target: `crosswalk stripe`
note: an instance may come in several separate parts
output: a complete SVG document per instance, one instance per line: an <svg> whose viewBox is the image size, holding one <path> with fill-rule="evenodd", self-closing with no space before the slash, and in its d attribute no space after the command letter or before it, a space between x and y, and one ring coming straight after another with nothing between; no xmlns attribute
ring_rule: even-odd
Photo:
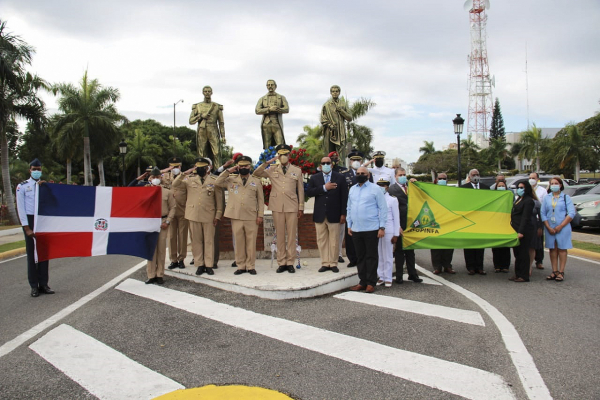
<svg viewBox="0 0 600 400"><path fill-rule="evenodd" d="M481 326L485 326L485 323L480 313L472 311L409 300L388 296L354 292L345 292L333 296L336 298L365 304L429 316L441 318L458 322Z"/></svg>
<svg viewBox="0 0 600 400"><path fill-rule="evenodd" d="M154 285L146 285L138 280L129 279L119 285L116 289L151 300L235 327L260 334L280 341L352 363L358 365L470 399L513 399L514 395L508 385L501 376L490 372L457 363L394 348L373 342L279 318L257 313L190 294ZM452 374L438 374L431 371L452 371Z"/></svg>
<svg viewBox="0 0 600 400"><path fill-rule="evenodd" d="M182 385L140 364L101 342L65 324L61 324L29 346L35 352L95 396L102 399L150 399L180 389L185 389Z"/></svg>

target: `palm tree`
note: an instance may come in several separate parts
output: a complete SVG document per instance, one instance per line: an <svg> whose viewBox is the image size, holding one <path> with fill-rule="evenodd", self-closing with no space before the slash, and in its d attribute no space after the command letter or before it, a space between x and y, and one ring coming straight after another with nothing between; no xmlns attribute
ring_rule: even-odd
<svg viewBox="0 0 600 400"><path fill-rule="evenodd" d="M510 150L510 154L512 157L517 159L516 165L516 169L521 170L522 168L521 162L522 162L521 154L522 148L522 144L520 143L514 143L513 145L512 143Z"/></svg>
<svg viewBox="0 0 600 400"><path fill-rule="evenodd" d="M150 142L148 138L144 134L141 129L136 129L133 139L127 141L128 147L128 151L125 158L126 165L131 165L137 162L137 176L141 176L141 165L142 161L146 165L155 165L155 159L152 154L160 155L162 151L159 145Z"/></svg>
<svg viewBox="0 0 600 400"><path fill-rule="evenodd" d="M73 129L72 124L65 126L62 130L58 131L53 128L58 118L58 114L51 118L48 133L52 141L52 148L56 153L58 157L65 160L66 166L66 183L70 185L72 176L72 162L76 157L77 153L81 152L81 138L76 130Z"/></svg>
<svg viewBox="0 0 600 400"><path fill-rule="evenodd" d="M433 141L429 142L428 141L424 141L424 146L420 148L419 147L419 152L423 153L423 157L424 156L436 153L436 151L434 147L434 143Z"/></svg>
<svg viewBox="0 0 600 400"><path fill-rule="evenodd" d="M62 113L54 126L57 131L64 129L72 129L80 133L83 138L84 176L86 186L92 185L91 155L90 146L90 137L94 137L95 141L102 142L104 138L111 141L120 136L117 124L127 122L126 118L118 113L115 104L119 99L119 90L111 87L102 87L97 79L89 80L86 69L78 88L71 84L62 83L53 86L54 95L61 94L58 103L59 109ZM104 146L96 149L99 153Z"/></svg>
<svg viewBox="0 0 600 400"><path fill-rule="evenodd" d="M507 149L507 143L501 138L493 140L491 140L490 143L489 151L492 156L498 163L498 173L502 170L501 166L502 162L506 160L509 157L510 153Z"/></svg>
<svg viewBox="0 0 600 400"><path fill-rule="evenodd" d="M7 126L14 121L16 116L24 118L39 127L43 126L46 120L45 115L45 105L37 96L38 89L47 88L46 82L37 76L25 71L26 66L31 64L31 57L34 52L33 48L20 38L6 31L6 22L0 20L0 149L0 154L2 169L3 190L6 196L6 200L10 224L18 224L18 218L15 207L15 202L10 178L8 144L7 139Z"/></svg>
<svg viewBox="0 0 600 400"><path fill-rule="evenodd" d="M355 121L361 117L367 114L369 110L377 105L369 99L360 97L361 98L352 103L348 103L348 110L352 118L351 121L346 123L348 135L347 140L348 148L355 147L366 155L372 153L373 149L371 145L373 137L372 130L365 126L357 124ZM346 154L340 156L340 160L345 159Z"/></svg>
<svg viewBox="0 0 600 400"><path fill-rule="evenodd" d="M585 156L585 152L587 148L583 134L574 123L570 123L565 127L564 132L559 132L554 140L554 146L556 150L556 154L560 159L560 167L564 168L568 165L574 162L575 166L575 180L579 182L580 176L580 161Z"/></svg>
<svg viewBox="0 0 600 400"><path fill-rule="evenodd" d="M534 122L532 127L526 131L522 133L520 141L522 145L520 154L520 157L531 160L536 160L536 172L540 173L539 172L540 168L540 151L544 140L541 128L537 128Z"/></svg>
<svg viewBox="0 0 600 400"><path fill-rule="evenodd" d="M481 148L472 140L472 136L470 133L467 138L468 139L463 139L461 142L461 148L463 149L464 153L467 157L467 164L470 165L471 157L471 156L477 152Z"/></svg>
<svg viewBox="0 0 600 400"><path fill-rule="evenodd" d="M316 166L320 164L321 159L324 155L323 144L322 142L323 138L323 132L322 125L319 125L312 127L306 124L303 128L304 133L300 134L297 138L296 141L299 147L306 149L306 152L311 155L309 156L310 162L314 162Z"/></svg>

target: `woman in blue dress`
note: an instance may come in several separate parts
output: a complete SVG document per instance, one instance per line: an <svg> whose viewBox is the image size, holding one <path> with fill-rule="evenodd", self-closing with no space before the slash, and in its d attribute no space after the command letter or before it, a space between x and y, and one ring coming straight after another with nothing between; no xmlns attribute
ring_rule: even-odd
<svg viewBox="0 0 600 400"><path fill-rule="evenodd" d="M570 222L574 218L576 213L571 198L563 193L564 187L563 181L559 177L555 177L550 180L549 188L550 186L549 195L544 197L541 210L541 217L544 224L546 235L546 246L549 250L553 273L545 279L550 280L563 281L565 268L567 259L567 250L572 248L571 237L571 229Z"/></svg>

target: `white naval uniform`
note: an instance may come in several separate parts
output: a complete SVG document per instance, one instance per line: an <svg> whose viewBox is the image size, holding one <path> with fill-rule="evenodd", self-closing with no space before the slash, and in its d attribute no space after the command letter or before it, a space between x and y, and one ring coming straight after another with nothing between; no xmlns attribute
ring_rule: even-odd
<svg viewBox="0 0 600 400"><path fill-rule="evenodd" d="M394 257L394 245L391 241L394 236L399 236L400 226L400 220L398 199L386 192L385 197L388 209L385 233L384 237L379 239L378 251L379 257L378 268L377 272L380 280L391 283L392 281L392 276Z"/></svg>
<svg viewBox="0 0 600 400"><path fill-rule="evenodd" d="M390 186L396 183L395 174L395 170L384 166L380 167L368 168L368 171L372 174L373 182L376 183L382 178L389 180Z"/></svg>

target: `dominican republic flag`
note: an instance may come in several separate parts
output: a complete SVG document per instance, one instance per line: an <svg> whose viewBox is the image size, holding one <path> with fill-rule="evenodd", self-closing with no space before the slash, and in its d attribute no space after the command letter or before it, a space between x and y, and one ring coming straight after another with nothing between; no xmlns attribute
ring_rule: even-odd
<svg viewBox="0 0 600 400"><path fill-rule="evenodd" d="M81 186L44 183L36 186L36 196L38 200L35 207L34 226L37 261L68 257L86 257L110 254L121 254L135 256L151 260L155 250L161 225L162 195L160 187L128 187L120 188Z"/></svg>

